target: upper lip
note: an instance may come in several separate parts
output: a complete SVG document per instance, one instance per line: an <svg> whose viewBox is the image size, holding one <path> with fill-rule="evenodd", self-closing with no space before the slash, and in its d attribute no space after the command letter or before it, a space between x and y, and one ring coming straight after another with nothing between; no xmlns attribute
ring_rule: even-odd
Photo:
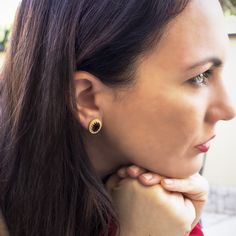
<svg viewBox="0 0 236 236"><path fill-rule="evenodd" d="M211 138L208 139L200 144L196 145L196 147L199 146L203 145L207 143L211 140L215 138L216 135L212 135Z"/></svg>

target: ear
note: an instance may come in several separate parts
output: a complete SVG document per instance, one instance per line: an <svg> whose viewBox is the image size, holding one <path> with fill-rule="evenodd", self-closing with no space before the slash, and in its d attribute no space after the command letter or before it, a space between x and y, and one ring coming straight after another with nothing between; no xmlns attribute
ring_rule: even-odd
<svg viewBox="0 0 236 236"><path fill-rule="evenodd" d="M100 119L101 122L102 120L102 109L101 94L104 93L106 86L97 78L91 74L85 71L78 71L74 73L74 79L76 98L77 107L79 120L82 126L87 130L89 125L90 121L96 118Z"/></svg>

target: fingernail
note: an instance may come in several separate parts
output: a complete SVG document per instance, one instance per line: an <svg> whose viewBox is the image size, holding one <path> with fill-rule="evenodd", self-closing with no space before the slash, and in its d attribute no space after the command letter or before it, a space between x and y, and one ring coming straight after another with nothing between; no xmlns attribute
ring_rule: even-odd
<svg viewBox="0 0 236 236"><path fill-rule="evenodd" d="M135 166L130 166L129 169L131 169L133 173L137 173L139 170L139 168Z"/></svg>
<svg viewBox="0 0 236 236"><path fill-rule="evenodd" d="M165 179L163 180L165 184L170 185L174 184L174 181L171 179Z"/></svg>
<svg viewBox="0 0 236 236"><path fill-rule="evenodd" d="M153 177L153 175L149 173L145 173L147 174L142 174L143 177L147 180L151 180Z"/></svg>

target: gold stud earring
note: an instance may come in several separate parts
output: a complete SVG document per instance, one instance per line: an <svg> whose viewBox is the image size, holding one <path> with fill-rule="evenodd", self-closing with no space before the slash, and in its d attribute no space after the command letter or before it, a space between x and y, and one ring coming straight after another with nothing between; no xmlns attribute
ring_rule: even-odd
<svg viewBox="0 0 236 236"><path fill-rule="evenodd" d="M95 118L97 119L92 119L94 120L90 121L89 126L89 131L91 134L95 134L99 133L100 129L101 131L102 125L102 123L99 119Z"/></svg>

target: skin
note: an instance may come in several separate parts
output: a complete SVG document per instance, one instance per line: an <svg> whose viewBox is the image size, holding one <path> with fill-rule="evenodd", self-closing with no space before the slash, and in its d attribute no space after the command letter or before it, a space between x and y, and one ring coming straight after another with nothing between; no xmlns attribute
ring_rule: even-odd
<svg viewBox="0 0 236 236"><path fill-rule="evenodd" d="M179 215L182 215L184 229L189 228L193 229L199 221L208 196L209 188L207 180L198 173L184 179L167 179L155 173L151 173L144 169L134 165L128 167L124 167L120 169L107 180L106 187L107 189L118 207L121 216L125 215L129 219L135 219L135 223L146 226L144 222L146 217L150 219L149 215L153 210L155 214L157 210L155 204L163 200L163 196L162 193L165 193L165 202L161 204L167 210L162 213L158 207L158 213L161 213L159 217L160 218L167 216L168 221L166 222L179 225ZM156 197L155 201L148 205L150 208L146 216L142 210L143 206L147 207L148 198L145 192L148 188L144 189L140 188L130 189L127 190L127 186L132 179L147 187L152 187L150 192L154 192ZM161 229L156 227L156 218L154 218L152 225L157 235L162 235L163 232L167 232L171 235L178 235L172 231L175 228L169 228L168 225L163 224ZM122 202L126 202L128 206L133 206L133 200L136 195L144 196L144 201L136 205L134 209L127 208L122 205ZM194 210L194 217L191 221L191 215L186 215L186 208L191 214L193 206ZM134 217L131 216L136 209L140 209L141 214ZM190 200L191 204L186 204L183 208L183 199L187 201ZM175 220L170 222L170 211ZM175 198L174 205L169 204ZM123 197L118 201L117 195ZM123 200L124 196L129 196L125 201ZM128 183L121 180L128 179ZM163 192L159 192L160 188L164 190ZM137 223L137 219L141 219L140 222ZM129 223L127 227L130 231ZM157 192L161 194L156 195ZM124 210L126 214L123 213Z"/></svg>
<svg viewBox="0 0 236 236"><path fill-rule="evenodd" d="M138 59L136 74L136 83L133 87L122 90L107 87L92 75L84 71L75 72L75 81L79 120L85 129L85 138L86 148L92 163L100 177L104 177L114 172L122 166L133 164L160 175L171 178L187 178L198 172L202 165L202 156L196 146L207 141L215 134L215 126L218 121L233 119L235 113L224 86L224 79L222 73L227 56L228 40L224 27L222 10L217 0L195 0L190 2L185 10L170 23L166 29L163 38L153 50ZM99 118L103 123L103 127L100 133L96 135L92 135L87 131L89 122L95 118ZM196 81L196 76L211 69L211 75L200 83ZM196 68L195 64L212 57L222 62L215 65L212 61L208 61Z"/></svg>
<svg viewBox="0 0 236 236"><path fill-rule="evenodd" d="M235 115L234 109L228 98L224 85L222 74L227 57L228 43L228 38L225 31L223 14L218 1L214 0L193 0L188 4L187 8L168 25L161 40L154 49L137 59L136 82L135 86L123 90L109 88L103 84L94 76L84 71L79 71L75 73L76 94L78 99L78 117L83 127L87 130L89 122L96 117L103 121L102 131L96 135L91 135L85 131L85 141L90 160L101 178L113 173L109 179L106 186L116 206L124 235L138 235L135 230L139 229L139 235L147 235L147 230L155 235L176 235L186 235L180 230L193 228L199 220L207 198L208 188L206 180L197 174L202 165L202 156L196 146L209 140L215 133L215 127L218 121L232 119ZM120 181L124 178L129 181L131 177L149 189L135 186L128 181ZM192 216L184 214L186 210L183 199L190 200L187 212L191 212L194 206L194 212ZM166 184L164 178L170 178L174 181L172 185ZM156 219L163 220L163 224L156 224ZM180 226L180 216L186 216ZM199 77L200 73L204 75L203 79ZM157 208L161 202L163 207ZM170 224L177 227L169 227ZM147 211L145 215L144 206Z"/></svg>
<svg viewBox="0 0 236 236"><path fill-rule="evenodd" d="M116 206L120 219L122 236L137 235L156 235L160 236L185 235L195 226L199 219L207 197L208 188L206 180L196 173L200 170L202 163L202 156L195 146L204 142L213 136L216 123L221 120L230 120L235 116L235 112L229 100L224 87L224 81L222 74L227 55L228 40L223 23L223 16L218 0L192 0L185 10L168 25L161 41L152 51L143 55L137 60L136 83L133 87L121 90L108 87L101 83L98 78L84 71L77 71L74 76L78 109L78 118L84 129L84 136L87 152L97 174L102 178L113 173L105 185ZM98 117L103 123L103 128L99 134L93 135L88 132L89 121ZM210 77L200 82L191 79L208 70L213 71ZM218 63L207 62L197 67L193 65L211 57L217 58ZM172 184L168 184L164 181L167 177L172 179Z"/></svg>
<svg viewBox="0 0 236 236"><path fill-rule="evenodd" d="M191 224L195 217L195 210L192 202L188 199L183 197L183 195L179 193L172 193L164 189L161 185L157 185L146 188L137 181L132 179L127 178L121 181L120 181L118 185L110 191L113 201L118 213L121 231L121 234L117 234L117 236L131 236L135 235L140 236L148 235L163 236L186 236L191 229ZM107 184L108 190L110 186L113 178L110 178Z"/></svg>

